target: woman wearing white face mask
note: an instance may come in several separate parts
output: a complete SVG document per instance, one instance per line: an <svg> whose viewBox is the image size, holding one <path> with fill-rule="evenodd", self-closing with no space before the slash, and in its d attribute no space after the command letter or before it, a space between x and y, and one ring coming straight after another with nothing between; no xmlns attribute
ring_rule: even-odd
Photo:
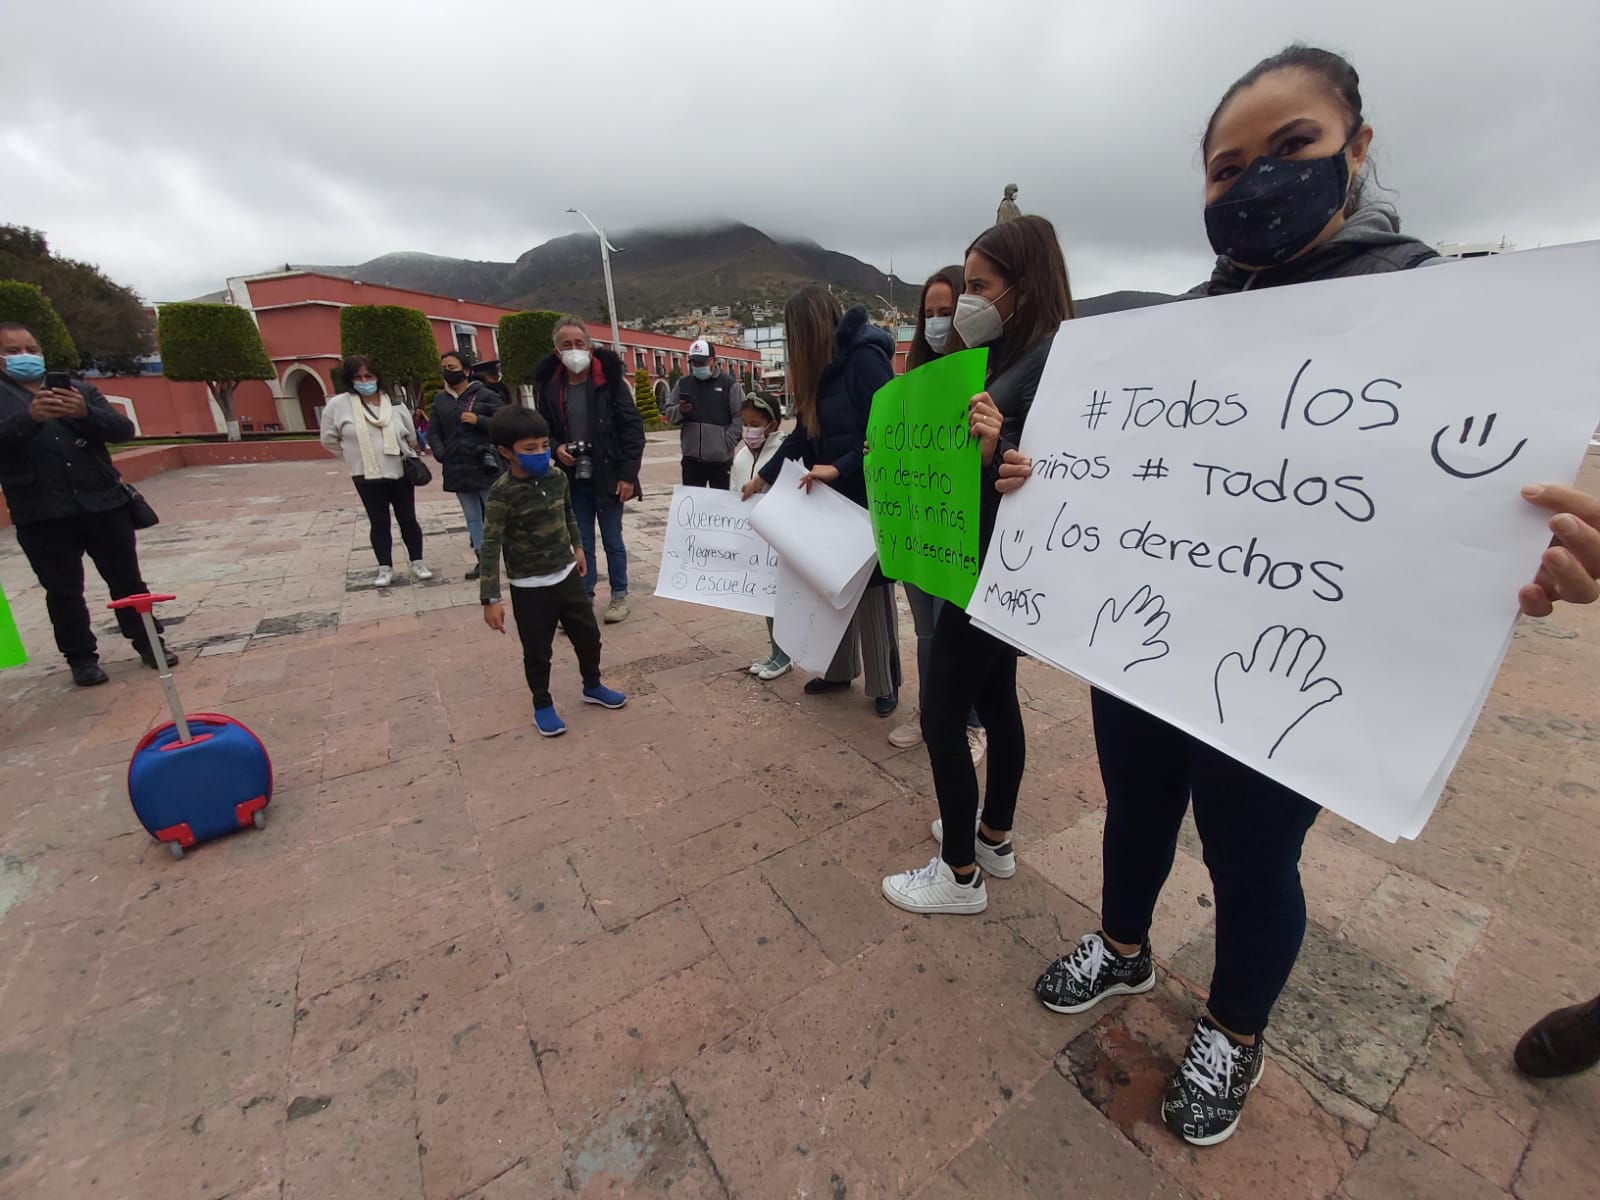
<svg viewBox="0 0 1600 1200"><path fill-rule="evenodd" d="M328 451L343 456L369 520L370 542L378 564L375 586L388 587L393 579L391 509L409 555L412 575L419 581L434 577L423 561L423 536L415 513L415 488L404 471L404 457L419 457L419 443L408 411L402 406L392 405L367 357L353 354L342 361L341 376L350 390L331 397L321 416L320 441Z"/></svg>
<svg viewBox="0 0 1600 1200"><path fill-rule="evenodd" d="M961 265L952 265L935 272L923 285L916 327L907 357L907 370L915 369L944 355L951 343L952 321L958 299L965 287ZM919 677L919 708L925 701L933 633L943 601L908 583L903 583L915 628ZM889 734L890 744L908 749L922 742L920 718L915 714ZM986 735L974 709L968 716L966 737L974 765L980 761L985 751Z"/></svg>
<svg viewBox="0 0 1600 1200"><path fill-rule="evenodd" d="M979 913L987 907L984 874L1006 879L1016 872L1010 836L1025 759L1025 736L1016 684L1017 651L975 628L963 609L946 602L935 626L921 719L941 815L932 828L942 852L922 868L883 879L884 897L907 911L923 913ZM983 477L980 489L979 553L988 549L1000 500L993 487L1002 452L1018 444L1053 338L1062 321L1073 315L1065 262L1052 224L1039 216L1026 216L985 231L969 248L964 262L965 291L957 300L949 349L988 347L987 390L972 398L968 428L980 447ZM981 824L976 773L961 731L974 706L989 736Z"/></svg>

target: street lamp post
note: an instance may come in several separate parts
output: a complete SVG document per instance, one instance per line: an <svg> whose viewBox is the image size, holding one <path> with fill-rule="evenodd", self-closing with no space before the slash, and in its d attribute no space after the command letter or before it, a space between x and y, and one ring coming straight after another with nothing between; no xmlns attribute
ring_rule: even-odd
<svg viewBox="0 0 1600 1200"><path fill-rule="evenodd" d="M614 347L619 355L623 355L623 346L621 342L610 263L610 255L616 248L611 246L603 230L599 227L582 211L575 208L568 208L566 211L580 216L598 236L600 242L605 289Z"/></svg>

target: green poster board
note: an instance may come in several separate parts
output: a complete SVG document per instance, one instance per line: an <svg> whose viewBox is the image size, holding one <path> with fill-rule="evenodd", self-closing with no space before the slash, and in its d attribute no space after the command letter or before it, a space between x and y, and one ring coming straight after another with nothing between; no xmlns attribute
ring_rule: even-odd
<svg viewBox="0 0 1600 1200"><path fill-rule="evenodd" d="M968 436L970 400L985 387L986 348L947 355L891 381L875 393L870 414L865 472L871 520L883 573L966 608L975 588L979 571L979 520L980 456L977 442Z"/></svg>
<svg viewBox="0 0 1600 1200"><path fill-rule="evenodd" d="M23 645L3 589L0 589L0 669L22 665L27 662L27 655Z"/></svg>

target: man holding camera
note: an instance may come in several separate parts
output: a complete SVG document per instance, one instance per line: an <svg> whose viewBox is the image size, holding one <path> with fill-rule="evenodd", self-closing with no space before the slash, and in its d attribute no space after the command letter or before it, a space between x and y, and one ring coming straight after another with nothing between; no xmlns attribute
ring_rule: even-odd
<svg viewBox="0 0 1600 1200"><path fill-rule="evenodd" d="M64 373L48 372L35 334L20 323L0 323L0 483L22 548L43 589L57 645L69 665L74 684L84 687L107 683L84 595L83 558L87 553L115 599L148 591L139 568L130 495L111 462L106 443L129 440L136 434L131 420L112 408L91 384L71 381ZM148 667L156 668L158 652L170 666L179 661L163 644L152 649L138 615L129 610L117 610L118 625Z"/></svg>
<svg viewBox="0 0 1600 1200"><path fill-rule="evenodd" d="M662 416L669 424L681 427L682 477L683 486L702 486L727 491L734 452L739 443L742 429L740 414L745 399L739 383L717 365L714 347L702 338L691 343L688 359L691 373L678 380L662 407Z"/></svg>
<svg viewBox="0 0 1600 1200"><path fill-rule="evenodd" d="M592 599L596 581L595 526L598 521L607 567L611 597L603 619L608 623L620 622L629 615L626 549L622 532L623 505L638 494L640 470L645 443L643 423L634 401L632 382L619 356L609 349L591 344L585 321L572 315L559 318L554 330L554 350L534 367L537 409L549 425L554 457L570 477L572 502L585 555L591 566L584 582Z"/></svg>

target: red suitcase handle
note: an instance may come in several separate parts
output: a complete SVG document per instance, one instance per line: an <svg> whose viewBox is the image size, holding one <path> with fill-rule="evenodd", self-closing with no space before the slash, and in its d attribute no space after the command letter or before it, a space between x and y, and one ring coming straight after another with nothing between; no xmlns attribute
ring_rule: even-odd
<svg viewBox="0 0 1600 1200"><path fill-rule="evenodd" d="M107 607L111 609L119 609L130 608L140 613L152 613L155 604L175 600L177 596L170 594L162 594L142 593L111 601Z"/></svg>

